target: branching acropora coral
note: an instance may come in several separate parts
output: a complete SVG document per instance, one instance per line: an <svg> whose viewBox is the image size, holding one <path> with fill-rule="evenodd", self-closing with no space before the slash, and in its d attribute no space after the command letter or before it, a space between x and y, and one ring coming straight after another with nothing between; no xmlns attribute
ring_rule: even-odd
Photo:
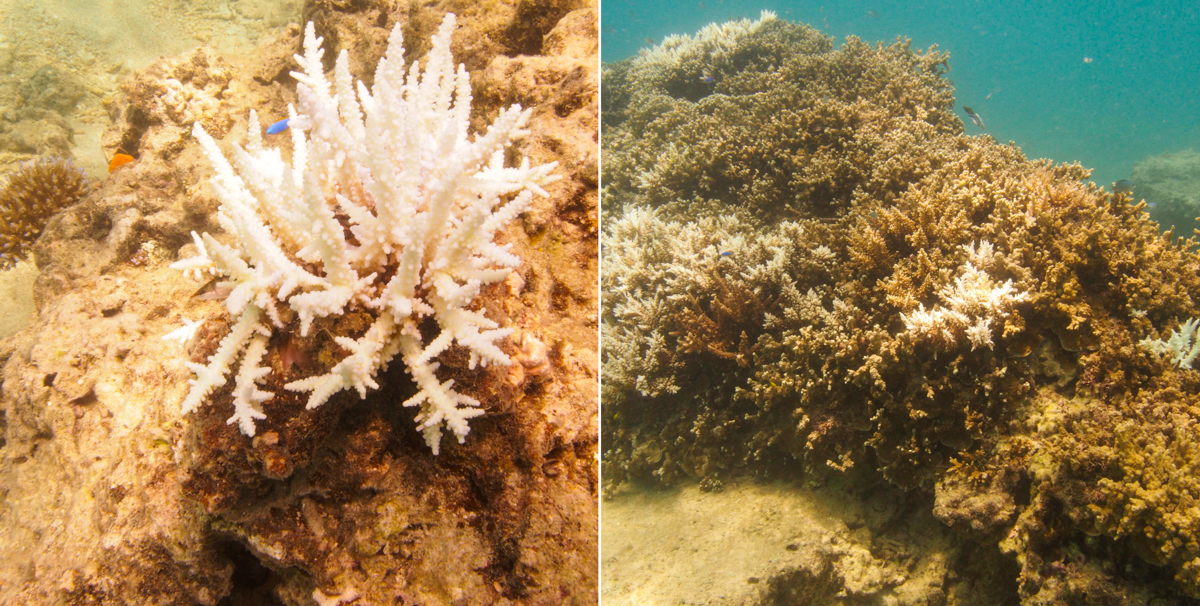
<svg viewBox="0 0 1200 606"><path fill-rule="evenodd" d="M77 202L88 192L89 184L86 175L68 160L60 158L40 158L33 161L22 163L8 179L0 193L0 269L10 268L27 256L30 247L42 232L50 218L59 211Z"/></svg>
<svg viewBox="0 0 1200 606"><path fill-rule="evenodd" d="M1140 341L1139 345L1145 349L1160 356L1168 355L1173 363L1182 369L1191 369L1193 362L1200 353L1200 340L1196 339L1197 328L1200 327L1200 320L1193 318L1182 323L1178 329L1171 332L1171 336L1167 340L1153 339L1147 337Z"/></svg>
<svg viewBox="0 0 1200 606"><path fill-rule="evenodd" d="M1084 167L1028 160L1016 147L962 134L942 52L915 53L906 43L872 47L853 39L837 49L812 29L768 17L668 44L605 69L603 335L605 481L700 479L790 473L798 462L811 477L864 466L901 487L929 486L942 502L933 515L988 530L971 539L995 542L1021 566L1011 585L1022 604L1183 602L1181 594L1200 598L1200 440L1200 373L1193 365L1200 352L1200 257L1195 240L1162 235L1142 206L1090 184ZM1176 576L1173 586L1139 567L1138 558ZM982 501L1010 503L1000 511L970 506Z"/></svg>
<svg viewBox="0 0 1200 606"><path fill-rule="evenodd" d="M962 246L969 257L961 275L957 277L953 285L944 287L938 292L948 307L939 306L926 311L922 303L909 314L901 314L908 331L921 338L932 340L946 347L954 347L960 340L960 335L965 335L973 349L980 347L994 348L991 321L1005 319L1012 311L1014 305L1029 298L1027 293L1015 292L1011 279L999 285L983 270L990 264L993 251L992 245L986 240L977 246Z"/></svg>
<svg viewBox="0 0 1200 606"><path fill-rule="evenodd" d="M429 447L437 454L444 426L462 442L469 431L467 420L481 414L478 401L437 378L437 357L456 342L470 353L470 366L511 363L496 342L512 332L471 307L483 286L505 279L521 261L506 246L494 243L494 235L527 207L533 194L548 195L542 186L556 180L553 163L532 167L526 157L517 167L505 167L505 149L521 135L530 113L515 105L502 111L482 136L469 133L471 87L464 66L455 70L449 46L456 17L448 13L433 41L423 72L415 61L406 70L399 24L392 32L386 54L376 67L374 90L351 80L345 50L337 60L332 84L323 74L321 41L308 24L297 78L299 109L289 107L293 151L290 166L276 149L263 147L257 115L251 111L246 149L234 144L229 160L199 123L192 129L217 172L211 184L221 203L217 219L232 238L227 245L208 234L194 236L200 255L175 263L180 270L217 273L231 291L224 305L235 323L206 365L190 364L196 376L182 407L185 413L196 409L225 380L236 357L243 356L233 392L235 412L229 420L253 437L262 402L274 395L256 387L271 370L261 365L270 334L284 327L279 307L286 304L298 317L300 334L306 336L315 320L356 311L368 313L374 321L362 337L336 336L335 342L350 353L326 373L286 384L287 390L309 392L308 409L317 408L342 389L355 389L361 397L378 386L374 377L399 355L420 390L402 405L421 407L416 419ZM428 343L419 326L425 318L434 318L439 331Z"/></svg>

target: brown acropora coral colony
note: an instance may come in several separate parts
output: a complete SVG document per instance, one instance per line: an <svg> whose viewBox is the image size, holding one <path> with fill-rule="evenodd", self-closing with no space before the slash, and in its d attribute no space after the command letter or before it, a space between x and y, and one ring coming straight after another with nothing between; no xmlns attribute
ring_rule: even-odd
<svg viewBox="0 0 1200 606"><path fill-rule="evenodd" d="M1087 183L1088 169L1026 159L1017 147L965 134L955 114L946 53L913 51L905 41L872 47L852 37L841 47L807 26L766 18L713 28L605 68L603 125L605 219L602 323L604 352L604 475L609 488L628 480L671 482L689 477L711 484L732 476L777 476L799 464L810 479L866 466L900 487L932 492L936 515L971 540L996 546L1021 566L1015 585L1023 603L1127 603L1152 596L1200 596L1200 373L1138 344L1144 339L1165 339L1187 319L1200 316L1200 262L1193 241L1161 233L1139 205ZM976 495L1000 506L972 509Z"/></svg>
<svg viewBox="0 0 1200 606"><path fill-rule="evenodd" d="M89 190L87 175L67 159L53 157L44 157L22 163L7 177L7 181L0 188L0 269L10 268L27 257L31 246L42 232L50 218L59 211L79 201Z"/></svg>

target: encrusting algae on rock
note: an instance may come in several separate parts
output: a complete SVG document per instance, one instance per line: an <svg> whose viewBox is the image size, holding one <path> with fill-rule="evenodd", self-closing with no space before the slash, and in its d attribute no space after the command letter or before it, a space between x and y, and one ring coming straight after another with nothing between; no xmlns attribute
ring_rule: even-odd
<svg viewBox="0 0 1200 606"><path fill-rule="evenodd" d="M995 603L1133 603L1200 595L1200 547L1196 542L1194 469L1200 456L1188 437L1200 413L1200 374L1138 344L1162 339L1200 313L1200 262L1195 242L1160 233L1143 206L1086 183L1086 168L1027 160L1019 150L985 136L967 137L955 115L945 53L913 51L906 41L872 47L852 38L839 48L814 30L764 14L763 19L713 26L605 68L603 336L605 480L611 490L626 480L674 482L689 476L711 487L737 476L772 477L803 470L811 482L853 468L925 495L936 515L969 540L1006 553L1020 570L992 587ZM935 591L952 603L969 581L961 576Z"/></svg>

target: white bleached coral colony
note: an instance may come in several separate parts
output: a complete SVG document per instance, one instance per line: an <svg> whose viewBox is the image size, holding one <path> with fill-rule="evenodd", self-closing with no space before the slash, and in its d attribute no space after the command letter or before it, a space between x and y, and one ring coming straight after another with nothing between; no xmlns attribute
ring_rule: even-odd
<svg viewBox="0 0 1200 606"><path fill-rule="evenodd" d="M1200 325L1200 319L1193 318L1182 323L1178 329L1172 331L1170 337L1166 340L1145 338L1138 343L1141 347L1159 356L1168 355L1172 363L1183 369L1191 369L1193 361L1200 355L1200 339L1196 339L1197 329Z"/></svg>
<svg viewBox="0 0 1200 606"><path fill-rule="evenodd" d="M320 42L309 22L297 73L299 109L289 107L293 151L290 166L276 148L264 148L257 116L251 110L246 148L233 144L229 159L198 123L192 130L217 172L211 183L220 203L218 221L231 238L223 244L209 234L193 235L200 255L174 263L176 269L220 275L231 291L224 305L236 322L206 365L188 363L196 376L183 403L184 414L194 410L225 380L236 357L243 356L233 392L235 411L229 421L253 437L263 401L274 396L256 386L271 370L261 365L272 330L283 329L278 306L285 303L299 318L301 336L307 334L314 320L361 310L371 314L375 321L360 338L336 337L336 343L351 353L326 373L285 384L287 390L310 392L307 408L317 408L342 389L356 389L361 397L378 386L374 378L399 354L420 391L402 404L421 407L415 418L428 446L437 454L444 426L462 443L469 430L467 420L481 414L478 401L453 389L453 380L439 381L436 358L456 342L470 352L470 366L511 363L496 341L511 333L471 307L482 286L505 279L521 261L493 237L528 206L533 194L548 195L543 186L559 178L551 173L556 163L531 167L527 157L516 167L505 167L505 149L522 134L530 112L515 105L502 111L483 135L469 134L471 90L465 67L455 70L449 44L456 17L449 13L434 37L423 72L415 61L405 69L400 25L392 31L386 53L376 68L373 90L351 80L345 50L338 56L332 84L322 71ZM427 343L417 326L427 316L435 319L440 332Z"/></svg>
<svg viewBox="0 0 1200 606"><path fill-rule="evenodd" d="M730 20L719 23L711 23L699 30L694 36L686 34L671 34L664 38L661 44L650 49L642 49L633 61L633 66L640 76L650 76L649 72L658 71L662 66L679 64L683 57L691 55L706 55L712 59L720 58L735 50L744 38L755 32L765 24L777 20L776 13L763 9L757 22L746 19Z"/></svg>
<svg viewBox="0 0 1200 606"><path fill-rule="evenodd" d="M1003 320L1013 313L1014 305L1029 298L1027 293L1017 291L1010 280L998 285L985 270L992 263L993 247L986 239L977 246L962 246L969 257L962 273L953 284L943 287L938 293L947 304L927 310L921 305L909 314L901 314L908 331L917 336L932 340L946 347L956 347L960 336L965 335L973 350L979 347L993 348L992 333L994 320Z"/></svg>

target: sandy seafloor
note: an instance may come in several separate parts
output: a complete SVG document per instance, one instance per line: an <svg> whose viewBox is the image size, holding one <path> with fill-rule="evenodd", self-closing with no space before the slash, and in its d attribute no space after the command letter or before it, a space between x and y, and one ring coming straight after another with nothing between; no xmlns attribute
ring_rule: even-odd
<svg viewBox="0 0 1200 606"><path fill-rule="evenodd" d="M765 485L739 484L720 492L704 492L695 484L674 490L629 493L603 501L604 530L602 536L602 596L604 603L613 606L738 603L752 599L763 576L803 556L797 551L788 551L787 546L796 542L825 539L846 528L839 516L837 505L818 494L778 484Z"/></svg>
<svg viewBox="0 0 1200 606"><path fill-rule="evenodd" d="M957 554L951 534L926 507L906 505L901 492L885 486L868 494L856 494L845 486L802 487L782 482L763 483L741 482L707 492L694 483L669 489L629 489L602 500L601 600L607 606L739 605L788 603L819 604L846 596L895 604L922 603L945 588L948 564ZM809 574L824 569L827 579L815 583ZM789 595L789 590L800 586L807 595Z"/></svg>

